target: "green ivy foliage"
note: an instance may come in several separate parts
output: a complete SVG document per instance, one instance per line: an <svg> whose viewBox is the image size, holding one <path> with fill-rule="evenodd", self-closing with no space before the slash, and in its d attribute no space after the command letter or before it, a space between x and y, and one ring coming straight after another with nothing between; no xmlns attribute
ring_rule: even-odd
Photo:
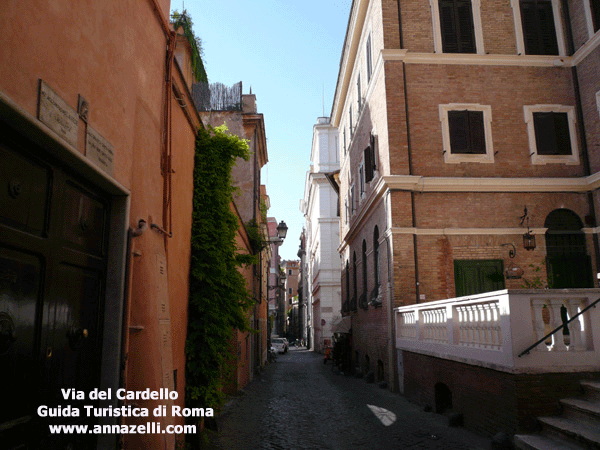
<svg viewBox="0 0 600 450"><path fill-rule="evenodd" d="M261 252L268 246L268 242L267 242L260 226L255 219L252 219L245 224L246 231L248 236L251 249L253 254L257 255Z"/></svg>
<svg viewBox="0 0 600 450"><path fill-rule="evenodd" d="M188 335L186 345L186 403L191 407L208 407L217 408L221 406L224 398L222 390L227 378L228 360L232 357L230 340L235 329L247 331L251 328L246 313L255 304L246 287L245 280L239 270L240 266L253 262L252 256L241 254L236 246L236 235L239 223L230 206L234 190L231 171L237 157L249 160L250 153L247 141L229 133L224 125L217 128L200 129L196 138L195 157L190 279L190 289Z"/></svg>
<svg viewBox="0 0 600 450"><path fill-rule="evenodd" d="M181 27L183 26L184 34L191 47L191 64L195 79L199 82L208 82L207 76L203 62L203 51L201 39L195 36L192 28L193 24L191 18L185 9L180 14L176 9L171 15L172 26L176 32Z"/></svg>

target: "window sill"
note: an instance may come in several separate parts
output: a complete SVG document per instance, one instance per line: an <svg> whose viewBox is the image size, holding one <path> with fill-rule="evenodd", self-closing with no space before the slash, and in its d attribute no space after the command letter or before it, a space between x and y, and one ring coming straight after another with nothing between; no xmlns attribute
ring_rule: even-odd
<svg viewBox="0 0 600 450"><path fill-rule="evenodd" d="M444 162L448 164L473 163L494 163L494 155L489 153L483 154L454 154L447 151L444 154Z"/></svg>
<svg viewBox="0 0 600 450"><path fill-rule="evenodd" d="M577 155L540 155L535 153L531 155L531 163L534 165L556 164L575 165L581 164Z"/></svg>

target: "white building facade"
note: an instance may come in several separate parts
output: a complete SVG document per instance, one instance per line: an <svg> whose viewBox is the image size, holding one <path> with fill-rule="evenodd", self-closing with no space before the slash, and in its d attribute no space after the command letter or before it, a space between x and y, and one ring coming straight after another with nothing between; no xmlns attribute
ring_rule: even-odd
<svg viewBox="0 0 600 450"><path fill-rule="evenodd" d="M306 296L308 306L311 310L309 328L311 332L310 341L315 351L322 352L324 348L333 344L332 321L341 314L341 288L339 267L340 263L338 248L340 242L339 233L339 206L338 193L334 187L333 177L339 172L338 135L337 129L331 126L327 117L320 117L314 127L311 155L311 169L307 173L304 198L301 202L300 208L306 219L306 261L308 285Z"/></svg>

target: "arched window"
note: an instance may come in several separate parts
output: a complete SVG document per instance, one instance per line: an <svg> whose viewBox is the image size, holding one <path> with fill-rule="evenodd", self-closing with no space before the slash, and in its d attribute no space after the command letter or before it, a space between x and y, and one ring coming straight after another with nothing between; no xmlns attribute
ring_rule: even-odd
<svg viewBox="0 0 600 450"><path fill-rule="evenodd" d="M587 253L585 234L582 230L583 224L580 218L572 210L562 208L552 211L547 217L544 225L547 229L545 237L546 241L548 286L552 288L582 288L593 287L591 261Z"/></svg>

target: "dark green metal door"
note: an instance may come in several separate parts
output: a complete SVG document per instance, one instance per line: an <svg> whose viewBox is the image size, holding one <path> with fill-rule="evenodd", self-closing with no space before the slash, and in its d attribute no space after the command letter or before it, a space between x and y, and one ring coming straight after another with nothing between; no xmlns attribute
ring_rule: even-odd
<svg viewBox="0 0 600 450"><path fill-rule="evenodd" d="M454 263L456 295L458 297L505 289L503 270L503 260L455 260Z"/></svg>

